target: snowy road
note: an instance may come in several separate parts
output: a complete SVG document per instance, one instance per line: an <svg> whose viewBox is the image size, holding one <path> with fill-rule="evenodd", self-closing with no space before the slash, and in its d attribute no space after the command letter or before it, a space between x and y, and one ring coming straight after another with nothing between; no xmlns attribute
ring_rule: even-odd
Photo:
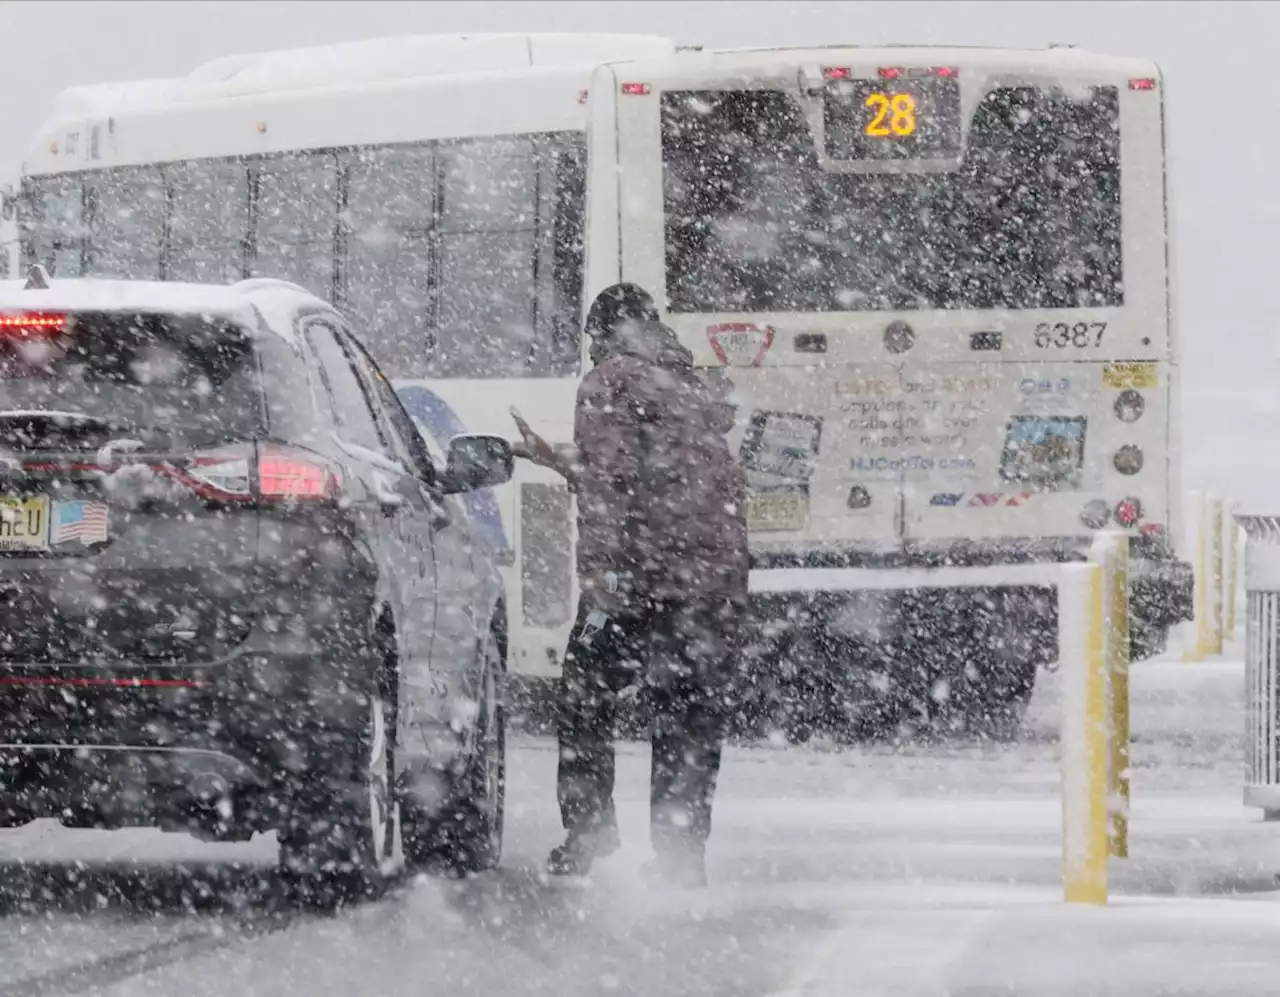
<svg viewBox="0 0 1280 997"><path fill-rule="evenodd" d="M646 753L629 745L619 766L620 808L626 847L585 883L545 883L535 870L558 834L553 792L554 748L548 741L520 740L513 749L506 861L500 873L464 882L419 879L378 902L329 918L290 909L274 873L271 841L219 847L151 832L67 832L43 823L0 834L0 993L6 997L90 993L104 997L332 995L630 995L760 997L890 994L1262 994L1280 986L1279 828L1240 806L1241 666L1168 662L1135 667L1135 814L1130 862L1113 864L1114 903L1108 910L1066 909L1058 900L1058 826L1054 683L1050 675L1036 696L1028 742L1007 748L955 744L899 750L754 749L729 752L717 806L708 891L697 895L666 892L644 885Z"/></svg>

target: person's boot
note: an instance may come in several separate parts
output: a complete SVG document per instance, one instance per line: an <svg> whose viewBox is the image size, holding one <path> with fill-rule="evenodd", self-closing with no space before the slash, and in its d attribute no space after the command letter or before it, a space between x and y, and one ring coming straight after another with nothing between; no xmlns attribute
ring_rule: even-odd
<svg viewBox="0 0 1280 997"><path fill-rule="evenodd" d="M586 831L570 831L564 844L553 848L547 860L547 871L550 875L563 876L584 875L589 872L594 861L614 854L620 848L620 837L616 825L608 824Z"/></svg>

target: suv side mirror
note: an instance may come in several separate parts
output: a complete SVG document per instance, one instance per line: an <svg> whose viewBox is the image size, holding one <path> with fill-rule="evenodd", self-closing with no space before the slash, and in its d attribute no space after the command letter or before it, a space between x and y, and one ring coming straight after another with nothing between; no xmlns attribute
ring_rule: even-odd
<svg viewBox="0 0 1280 997"><path fill-rule="evenodd" d="M477 434L466 434L453 437L450 442L446 466L439 484L446 495L473 491L506 483L511 479L515 466L510 443L502 437Z"/></svg>

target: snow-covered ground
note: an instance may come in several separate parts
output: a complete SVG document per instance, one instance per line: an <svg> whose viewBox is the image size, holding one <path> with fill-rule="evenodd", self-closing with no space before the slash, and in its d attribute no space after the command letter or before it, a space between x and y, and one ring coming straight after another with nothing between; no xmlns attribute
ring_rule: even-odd
<svg viewBox="0 0 1280 997"><path fill-rule="evenodd" d="M218 848L148 832L97 835L40 825L0 835L7 863L0 871L0 994L203 995L601 995L951 995L1255 994L1280 992L1280 828L1241 806L1243 666L1236 662L1186 663L1168 660L1135 666L1132 859L1112 862L1112 903L1106 908L1068 908L1060 901L1055 679L1044 676L1021 745L733 749L727 755L716 811L708 890L697 895L655 890L639 877L646 849L647 751L625 745L618 775L625 848L585 882L547 882L536 870L559 833L554 802L555 747L546 740L522 740L513 748L507 858L500 873L460 883L424 879L376 903L332 917L297 914L277 902L270 841Z"/></svg>

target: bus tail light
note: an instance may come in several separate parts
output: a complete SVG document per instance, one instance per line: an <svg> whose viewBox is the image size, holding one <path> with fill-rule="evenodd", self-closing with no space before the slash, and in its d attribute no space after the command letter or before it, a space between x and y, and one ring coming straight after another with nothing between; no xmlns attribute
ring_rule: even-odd
<svg viewBox="0 0 1280 997"><path fill-rule="evenodd" d="M859 510L868 508L871 504L872 500L870 493L864 486L858 485L853 485L847 499L847 505L850 510Z"/></svg>
<svg viewBox="0 0 1280 997"><path fill-rule="evenodd" d="M651 91L651 86L647 83L630 82L621 84L621 93L625 95L648 95Z"/></svg>
<svg viewBox="0 0 1280 997"><path fill-rule="evenodd" d="M907 69L900 67L879 67L877 71L879 78L887 80L897 80L905 77L914 79L931 77L956 79L959 75L959 68L952 66L943 66L939 67L914 67ZM848 76L840 78L852 78Z"/></svg>
<svg viewBox="0 0 1280 997"><path fill-rule="evenodd" d="M1135 389L1129 388L1121 391L1117 397L1114 406L1115 415L1123 422L1130 423L1137 421L1142 415L1145 409L1145 401L1142 395Z"/></svg>
<svg viewBox="0 0 1280 997"><path fill-rule="evenodd" d="M1136 497L1127 497L1118 503L1115 510L1115 519L1118 525L1125 528L1132 528L1138 524L1142 515L1142 505Z"/></svg>
<svg viewBox="0 0 1280 997"><path fill-rule="evenodd" d="M1157 81L1153 78L1135 78L1129 80L1128 86L1131 91L1153 91L1157 89Z"/></svg>
<svg viewBox="0 0 1280 997"><path fill-rule="evenodd" d="M1142 469L1144 464L1144 457L1140 448L1134 445L1126 445L1119 448L1113 456L1113 465L1119 473L1129 476L1139 473Z"/></svg>
<svg viewBox="0 0 1280 997"><path fill-rule="evenodd" d="M1087 528L1095 530L1104 529L1111 519L1111 510L1107 502L1102 499L1095 499L1087 502L1080 514L1081 521Z"/></svg>
<svg viewBox="0 0 1280 997"><path fill-rule="evenodd" d="M852 78L852 69L848 67L824 67L822 70L823 77L827 80L847 80Z"/></svg>

